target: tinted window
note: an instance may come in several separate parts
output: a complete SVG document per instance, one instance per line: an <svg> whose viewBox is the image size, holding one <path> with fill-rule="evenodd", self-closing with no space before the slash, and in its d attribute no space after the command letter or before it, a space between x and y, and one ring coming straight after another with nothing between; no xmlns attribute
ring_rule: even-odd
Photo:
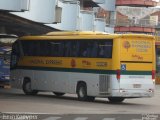
<svg viewBox="0 0 160 120"><path fill-rule="evenodd" d="M44 56L61 57L79 57L96 58L111 58L112 56L112 48L113 44L112 40L68 40L50 41L46 41L48 40L42 41L37 40L35 41L21 41L23 50L25 56Z"/></svg>

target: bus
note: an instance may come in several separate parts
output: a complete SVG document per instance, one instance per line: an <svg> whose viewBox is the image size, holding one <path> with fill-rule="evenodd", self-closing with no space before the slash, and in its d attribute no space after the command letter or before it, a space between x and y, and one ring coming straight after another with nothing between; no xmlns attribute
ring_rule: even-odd
<svg viewBox="0 0 160 120"><path fill-rule="evenodd" d="M10 58L11 48L5 48L7 47L3 48L5 47L0 47L0 84L1 86L9 83L10 68Z"/></svg>
<svg viewBox="0 0 160 120"><path fill-rule="evenodd" d="M11 45L17 38L17 36L9 34L0 34L0 87L4 87L10 84L10 61L11 49Z"/></svg>
<svg viewBox="0 0 160 120"><path fill-rule="evenodd" d="M160 41L159 36L157 40L156 38L156 84L160 84L160 43L159 39Z"/></svg>
<svg viewBox="0 0 160 120"><path fill-rule="evenodd" d="M118 34L110 34L95 32L73 32L52 32L44 35L36 36L25 36L20 38L14 43L12 47L11 62L11 78L12 88L23 89L24 93L28 95L36 95L40 91L49 91L54 93L55 95L60 96L64 95L66 93L73 94L77 94L78 99L81 101L94 101L95 97L107 98L111 102L123 102L127 98L134 98L151 97L154 95L155 87L155 41L154 37L149 35L131 34L122 35Z"/></svg>

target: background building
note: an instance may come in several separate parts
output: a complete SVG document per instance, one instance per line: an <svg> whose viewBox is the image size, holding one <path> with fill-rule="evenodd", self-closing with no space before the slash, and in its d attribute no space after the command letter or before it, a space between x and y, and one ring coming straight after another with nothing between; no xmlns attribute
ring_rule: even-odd
<svg viewBox="0 0 160 120"><path fill-rule="evenodd" d="M19 36L27 34L41 34L46 32L58 30L81 31L99 31L111 33L124 33L133 32L154 34L156 32L155 27L156 29L158 24L159 8L155 6L157 6L159 0L44 0L13 0L0 0L0 17L1 15L0 24L0 31L3 32L16 34ZM35 26L32 28L29 26Z"/></svg>

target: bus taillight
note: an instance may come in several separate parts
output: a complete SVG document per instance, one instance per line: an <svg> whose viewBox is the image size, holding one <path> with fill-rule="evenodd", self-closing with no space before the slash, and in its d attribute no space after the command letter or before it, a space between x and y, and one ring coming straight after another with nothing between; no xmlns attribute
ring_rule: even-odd
<svg viewBox="0 0 160 120"><path fill-rule="evenodd" d="M155 70L152 70L152 79L155 79Z"/></svg>
<svg viewBox="0 0 160 120"><path fill-rule="evenodd" d="M117 80L120 80L120 71L119 68L116 72Z"/></svg>

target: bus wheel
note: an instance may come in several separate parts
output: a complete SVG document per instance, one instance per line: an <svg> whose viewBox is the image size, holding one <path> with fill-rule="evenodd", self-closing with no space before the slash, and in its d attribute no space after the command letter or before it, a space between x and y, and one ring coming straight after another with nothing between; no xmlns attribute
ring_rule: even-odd
<svg viewBox="0 0 160 120"><path fill-rule="evenodd" d="M57 96L63 96L65 93L56 92L52 92Z"/></svg>
<svg viewBox="0 0 160 120"><path fill-rule="evenodd" d="M24 81L23 86L23 90L26 95L35 95L39 92L36 90L32 90L31 87L31 83L28 79L27 81Z"/></svg>
<svg viewBox="0 0 160 120"><path fill-rule="evenodd" d="M88 99L87 94L87 88L85 84L84 83L80 83L78 86L77 91L78 100L83 101L87 101L87 97Z"/></svg>
<svg viewBox="0 0 160 120"><path fill-rule="evenodd" d="M124 101L125 99L126 98L118 97L108 97L108 100L112 103L120 103Z"/></svg>
<svg viewBox="0 0 160 120"><path fill-rule="evenodd" d="M95 99L95 97L93 96L88 96L87 99L87 101L89 101L93 102Z"/></svg>

